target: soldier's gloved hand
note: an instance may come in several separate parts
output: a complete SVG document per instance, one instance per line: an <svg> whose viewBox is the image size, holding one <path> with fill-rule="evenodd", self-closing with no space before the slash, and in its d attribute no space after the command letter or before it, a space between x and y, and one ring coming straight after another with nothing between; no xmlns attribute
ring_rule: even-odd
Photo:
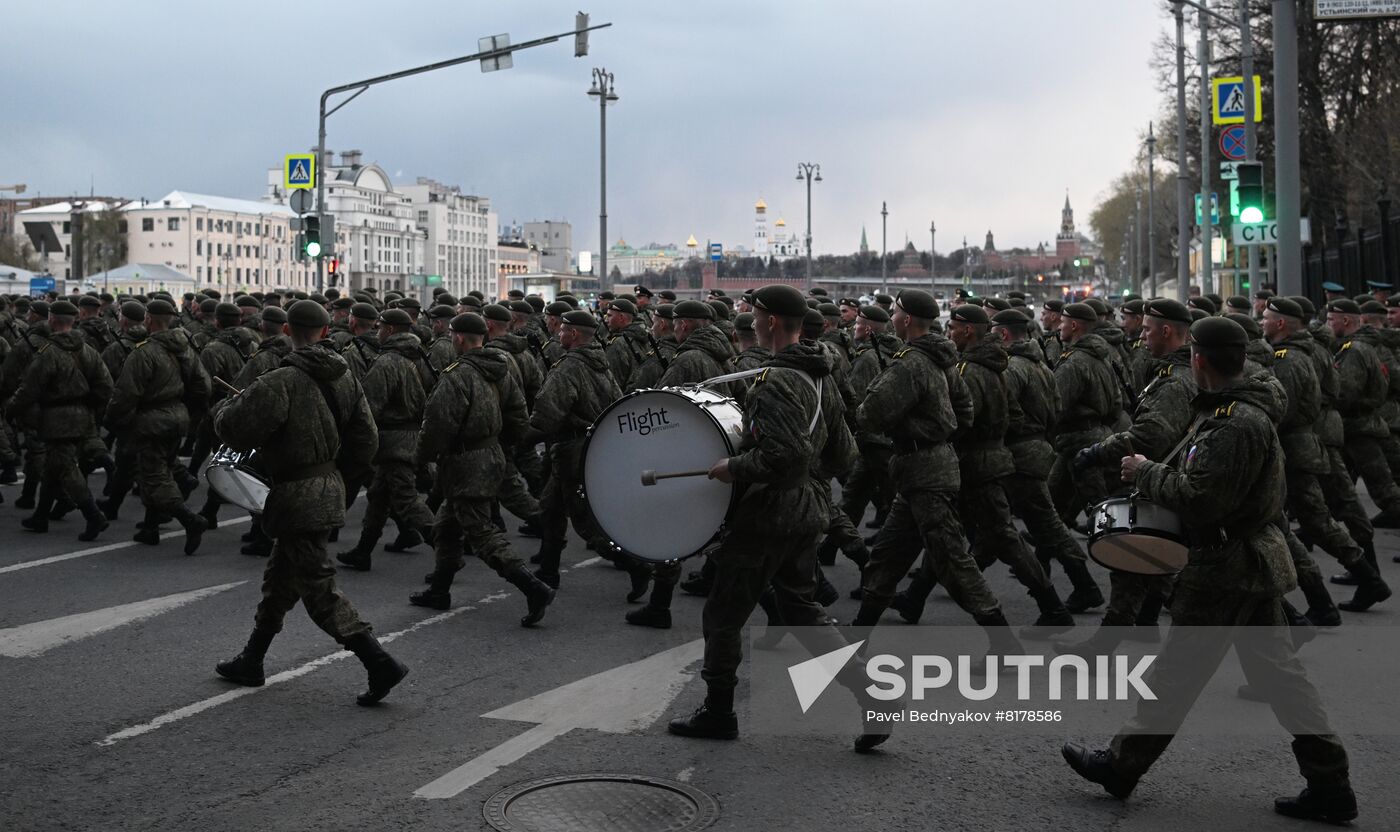
<svg viewBox="0 0 1400 832"><path fill-rule="evenodd" d="M1073 459L1073 467L1075 471L1081 472L1100 464L1099 454L1100 448L1099 444L1094 444L1077 452Z"/></svg>

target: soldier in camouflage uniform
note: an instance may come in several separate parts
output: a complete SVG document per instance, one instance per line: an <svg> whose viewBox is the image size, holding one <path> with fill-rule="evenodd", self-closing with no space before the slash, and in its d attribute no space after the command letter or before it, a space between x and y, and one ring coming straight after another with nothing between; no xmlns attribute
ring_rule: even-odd
<svg viewBox="0 0 1400 832"><path fill-rule="evenodd" d="M1029 337L1029 319L1020 311L1013 309L997 313L992 319L992 332L1002 338L1010 360L1004 378L1007 386L1009 419L1005 442L1014 459L1014 472L1002 481L1012 513L1021 518L1034 541L1039 559L1047 572L1052 557L1060 562L1072 584L1074 590L1064 604L1071 613L1080 613L1104 604L1103 596L1087 569L1085 552L1071 535L1054 508L1046 483L1055 456L1049 437L1053 435L1061 407L1053 373L1046 367L1040 346Z"/></svg>
<svg viewBox="0 0 1400 832"><path fill-rule="evenodd" d="M459 359L445 369L429 400L418 439L418 464L437 463L445 499L438 510L435 569L427 590L409 596L412 604L443 610L450 607L452 578L462 566L463 535L474 554L526 596L528 609L521 626L532 626L541 620L556 591L532 575L491 519L491 505L503 480L512 472L506 453L526 431L528 423L524 397L512 373L508 355L498 350L482 349L487 337L486 321L471 313L455 317L450 324Z"/></svg>
<svg viewBox="0 0 1400 832"><path fill-rule="evenodd" d="M895 334L908 344L868 390L856 416L860 430L890 436L895 451L890 468L897 492L889 517L878 533L864 573L862 603L853 624L873 627L893 597L895 589L923 549L927 553L926 562L958 605L986 629L998 654L1021 653L1021 647L967 546L955 503L961 485L959 462L950 440L961 427L972 424L974 406L968 388L959 372L956 346L930 329L938 313L937 303L926 291L906 290L900 293L893 319Z"/></svg>
<svg viewBox="0 0 1400 832"><path fill-rule="evenodd" d="M742 632L761 595L773 584L781 615L810 652L819 654L843 647L845 641L813 598L816 536L825 525L826 506L811 472L819 468L835 472L847 467L854 456L854 442L846 426L840 394L829 384L832 359L826 351L798 341L805 307L801 293L789 286L773 285L755 292L756 326L760 333L771 333L774 358L747 393L744 410L744 441L737 455L716 462L709 475L715 480L749 484L710 559L716 564L716 576L703 613L705 653L701 674L708 688L704 704L689 717L670 722L669 731L684 736L735 740L739 732L732 701L742 654ZM854 673L845 670L836 680L851 688L863 707L877 708ZM887 733L866 733L856 740L856 751L868 751L887 739Z"/></svg>
<svg viewBox="0 0 1400 832"><path fill-rule="evenodd" d="M766 364L772 355L772 351L761 345L754 330L754 318L752 312L744 312L736 316L735 321L736 336L739 353L735 359L735 371L755 369Z"/></svg>
<svg viewBox="0 0 1400 832"><path fill-rule="evenodd" d="M1387 327L1388 314L1385 305L1375 300L1369 300L1360 305L1363 325L1354 336L1372 346L1385 370L1387 381L1387 396L1380 408L1380 414L1387 427L1386 435L1377 437L1388 468L1394 477L1400 477L1400 440L1395 435L1400 426L1400 351L1400 333ZM1400 512L1382 511L1370 519L1374 528L1400 528Z"/></svg>
<svg viewBox="0 0 1400 832"><path fill-rule="evenodd" d="M658 387L661 378L669 368L674 358L679 345L673 331L675 304L663 303L654 307L650 334L651 349L645 354L643 361L625 384L626 393L639 389L650 389Z"/></svg>
<svg viewBox="0 0 1400 832"><path fill-rule="evenodd" d="M347 297L336 297L330 304L330 312L332 319L330 334L331 348L338 353L353 337L349 322L354 301Z"/></svg>
<svg viewBox="0 0 1400 832"><path fill-rule="evenodd" d="M545 369L537 353L532 347L528 334L528 324L531 306L522 300L512 302L510 323L504 327L491 326L490 346L507 352L520 372L518 378L528 408L532 408L544 381ZM521 444L508 450L513 465L522 477L531 497L537 499L543 490L545 474L540 458L534 447ZM523 507L524 503L517 498L516 507ZM516 509L508 505L513 513ZM530 528L536 528L532 522Z"/></svg>
<svg viewBox="0 0 1400 832"><path fill-rule="evenodd" d="M184 330L174 326L175 306L163 300L153 300L147 306L146 327L148 334L125 362L107 410L106 422L121 442L128 444L135 461L136 478L147 519L133 539L148 545L158 545L160 537L157 519L163 514L176 518L186 530L185 554L194 554L208 525L204 518L188 509L174 477L176 447L189 430L188 402L202 404L209 399L211 383Z"/></svg>
<svg viewBox="0 0 1400 832"><path fill-rule="evenodd" d="M78 300L79 317L77 327L88 341L100 355L116 338L108 319L102 315L102 302L98 297L91 295L83 295Z"/></svg>
<svg viewBox="0 0 1400 832"><path fill-rule="evenodd" d="M1058 364L1064 348L1060 333L1060 327L1064 303L1059 300L1048 300L1042 305L1041 320L1045 331L1041 344L1047 364L1053 370Z"/></svg>
<svg viewBox="0 0 1400 832"><path fill-rule="evenodd" d="M440 371L457 359L452 343L452 337L449 326L452 319L457 313L453 306L436 305L430 309L428 315L433 337L427 348L430 362L435 370Z"/></svg>
<svg viewBox="0 0 1400 832"><path fill-rule="evenodd" d="M362 381L371 364L379 354L379 341L375 333L379 315L377 308L370 303L355 303L349 321L351 339L337 351L346 361L352 374L357 380Z"/></svg>
<svg viewBox="0 0 1400 832"><path fill-rule="evenodd" d="M37 349L6 409L27 420L44 444L44 463L35 514L20 521L25 529L47 533L51 510L61 494L79 508L86 522L78 539L91 542L108 524L93 499L79 465L81 448L96 434L98 422L112 392L112 379L98 353L74 327L79 310L68 301L57 301L49 307L49 336Z"/></svg>
<svg viewBox="0 0 1400 832"><path fill-rule="evenodd" d="M565 357L567 350L562 346L559 335L562 326L563 316L574 308L566 302L558 299L546 306L544 318L547 339L541 348L543 363L546 370L555 366Z"/></svg>
<svg viewBox="0 0 1400 832"><path fill-rule="evenodd" d="M1356 802L1349 783L1347 754L1330 727L1315 689L1308 680L1284 626L1282 597L1296 585L1286 543L1271 520L1284 510L1284 461L1272 422L1281 416L1278 395L1261 379L1243 378L1245 334L1238 324L1222 318L1207 318L1192 325L1192 371L1201 390L1192 405L1197 419L1185 455L1154 463L1137 454L1122 460L1122 476L1147 498L1178 513L1189 533L1191 558L1179 576L1173 600L1173 621L1147 682L1157 696L1138 700L1136 713L1105 751L1091 751L1075 743L1066 744L1061 753L1078 774L1124 800L1165 749L1196 699L1233 646L1250 684L1266 691L1277 714L1290 716L1294 755L1309 786L1296 798L1278 798L1274 810L1287 816L1342 823L1356 817Z"/></svg>
<svg viewBox="0 0 1400 832"><path fill-rule="evenodd" d="M358 542L352 549L337 555L337 561L353 569L367 572L372 566L372 553L391 514L397 519L401 527L415 530L422 540L431 540L433 516L417 489L415 475L416 445L427 396L436 379L420 340L412 330L412 320L402 308L386 310L381 314L379 324L380 353L361 382L378 432L378 450L373 460L374 472L367 494L367 505Z"/></svg>
<svg viewBox="0 0 1400 832"><path fill-rule="evenodd" d="M214 316L217 328L213 336L199 353L199 358L211 380L218 378L228 383L235 383L250 357L258 348L258 341L253 332L242 326L242 317L237 306L221 302L216 308ZM199 423L188 467L191 473L197 473L213 446L214 435L211 417L206 413ZM223 501L210 489L200 513L212 529L217 526L217 511ZM229 390L223 385L213 381L210 400L211 406L227 396Z"/></svg>
<svg viewBox="0 0 1400 832"><path fill-rule="evenodd" d="M626 384L634 372L643 363L646 353L650 350L649 334L646 327L639 321L635 320L636 308L630 301L619 299L611 302L605 317L608 334L606 345L606 357L614 379L621 385Z"/></svg>
<svg viewBox="0 0 1400 832"><path fill-rule="evenodd" d="M343 360L323 342L329 332L329 315L314 301L299 301L285 312L294 348L279 366L253 381L242 393L224 400L215 412L215 431L222 441L239 451L259 450L273 483L261 521L276 544L264 570L261 601L256 612L254 631L238 656L215 667L220 676L238 684L258 687L265 682L263 659L285 616L300 600L312 620L338 643L354 653L366 668L369 688L357 697L357 704L368 706L381 701L409 670L384 651L346 597L335 587L334 572L326 547L329 530L344 523L345 498L336 459L343 453L353 456L357 465L367 467L377 451L378 440L371 412L360 387Z"/></svg>
<svg viewBox="0 0 1400 832"><path fill-rule="evenodd" d="M1110 361L1112 349L1096 330L1097 316L1092 307L1076 303L1062 307L1060 333L1065 349L1054 369L1057 388L1063 408L1053 444L1057 455L1047 484L1062 519L1070 525L1079 512L1106 499L1110 489L1101 467L1078 469L1071 464L1076 453L1109 435L1123 412L1122 393Z"/></svg>
<svg viewBox="0 0 1400 832"><path fill-rule="evenodd" d="M48 320L49 304L45 301L34 301L29 307L22 336L6 356L0 375L0 401L8 401L18 388L38 349L47 343L50 333ZM6 414L23 428L24 438L23 445L24 451L23 468L25 479L20 496L14 503L15 508L30 509L35 507L37 490L43 478L44 444L38 433L29 423L31 414L24 414L7 407Z"/></svg>
<svg viewBox="0 0 1400 832"><path fill-rule="evenodd" d="M119 337L102 352L102 359L113 379L119 378L124 364L138 344L145 339L147 333L144 326L146 306L138 301L127 301L120 307ZM115 464L113 476L109 481L105 492L107 499L98 503L108 520L116 519L117 509L134 484L136 460L129 445L117 439L114 448Z"/></svg>
<svg viewBox="0 0 1400 832"><path fill-rule="evenodd" d="M523 338L511 335L512 314L508 307L492 303L484 308L481 315L486 322L488 329L485 350L503 353L507 360L507 369L522 392L529 388L528 404L534 404L542 384L542 372L528 350L528 344ZM504 531L505 525L498 509L503 506L517 517L526 520L530 529L538 529L539 503L529 489L514 460L516 449L514 443L506 449L509 474L497 490L497 499L493 505L493 522Z"/></svg>
<svg viewBox="0 0 1400 832"><path fill-rule="evenodd" d="M251 354L233 382L235 387L243 389L255 379L281 365L284 358L291 353L293 346L289 336L283 332L287 319L287 314L284 309L274 306L269 306L261 309L259 333L261 339L256 348Z"/></svg>
<svg viewBox="0 0 1400 832"><path fill-rule="evenodd" d="M1142 299L1126 300L1120 308L1121 326L1125 337L1124 352L1129 386L1134 392L1142 390L1150 380L1147 376L1149 367L1153 362L1152 357L1146 346L1145 337L1143 333L1143 321L1146 304Z"/></svg>

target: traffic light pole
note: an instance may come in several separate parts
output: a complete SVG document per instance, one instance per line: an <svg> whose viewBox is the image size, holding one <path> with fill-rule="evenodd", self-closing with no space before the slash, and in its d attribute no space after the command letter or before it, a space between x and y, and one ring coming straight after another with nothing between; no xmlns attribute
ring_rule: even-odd
<svg viewBox="0 0 1400 832"><path fill-rule="evenodd" d="M1296 3L1292 0L1273 0L1274 87L1274 112L1276 219L1278 228L1278 241L1275 251L1277 282L1277 291L1284 296L1303 295L1302 266L1299 129L1298 110L1298 71Z"/></svg>
<svg viewBox="0 0 1400 832"><path fill-rule="evenodd" d="M327 89L320 96L316 172L316 213L323 227L325 213L324 191L326 128L326 119L371 87L386 82L485 59L510 56L514 52L554 42L571 35L578 36L588 32L610 27L611 22L592 26L583 26L570 31L517 44L484 51L461 57L438 62ZM324 274L322 258L316 257L316 279L318 292L324 290ZM353 91L353 94L328 111L327 106L330 96ZM323 253L334 251L334 241L330 241L331 248L323 247ZM581 13L580 19L587 19Z"/></svg>
<svg viewBox="0 0 1400 832"><path fill-rule="evenodd" d="M1177 117L1177 296L1180 302L1185 303L1188 298L1188 288L1190 280L1189 253L1190 237L1190 192L1186 162L1187 120L1185 82L1184 10L1182 1L1176 0L1173 10L1176 30Z"/></svg>
<svg viewBox="0 0 1400 832"><path fill-rule="evenodd" d="M1199 24L1200 39L1198 47L1201 93L1201 124L1200 129L1201 151L1200 159L1201 167L1200 175L1201 183L1200 199L1201 209L1201 281L1200 290L1203 295L1213 292L1212 278L1214 227L1211 222L1212 215L1210 195L1211 178L1210 173L1211 156L1210 149L1211 101L1211 83L1209 75L1210 44L1208 39L1209 25L1209 15L1203 1L1200 7Z"/></svg>
<svg viewBox="0 0 1400 832"><path fill-rule="evenodd" d="M1257 161L1257 149L1253 77L1254 69L1254 58L1252 38L1249 21L1248 2L1239 2L1242 74L1243 78L1246 156L1246 161ZM1247 281L1251 291L1257 291L1256 277L1259 270L1260 246L1247 246ZM1242 292L1236 274L1236 293Z"/></svg>

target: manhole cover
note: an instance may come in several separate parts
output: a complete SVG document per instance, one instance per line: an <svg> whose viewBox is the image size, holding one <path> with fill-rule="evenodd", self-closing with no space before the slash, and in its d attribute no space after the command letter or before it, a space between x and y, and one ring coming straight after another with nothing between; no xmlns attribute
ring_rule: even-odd
<svg viewBox="0 0 1400 832"><path fill-rule="evenodd" d="M484 806L484 818L494 828L503 832L670 832L691 832L709 827L718 819L719 805L713 797L685 784L648 776L617 774L589 774L547 777L511 786L491 797Z"/></svg>

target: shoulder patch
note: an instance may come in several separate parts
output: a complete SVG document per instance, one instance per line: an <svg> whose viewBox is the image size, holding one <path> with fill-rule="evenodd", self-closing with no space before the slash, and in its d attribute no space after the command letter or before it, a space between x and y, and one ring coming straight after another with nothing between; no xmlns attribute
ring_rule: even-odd
<svg viewBox="0 0 1400 832"><path fill-rule="evenodd" d="M1222 418L1232 416L1234 408L1238 402L1233 401L1228 405L1217 407L1214 415L1218 418Z"/></svg>
<svg viewBox="0 0 1400 832"><path fill-rule="evenodd" d="M1276 359L1282 359L1286 357L1288 352L1288 348L1283 348L1276 350L1274 354Z"/></svg>
<svg viewBox="0 0 1400 832"><path fill-rule="evenodd" d="M1344 351L1352 348L1353 342L1349 340L1340 346L1340 350Z"/></svg>

